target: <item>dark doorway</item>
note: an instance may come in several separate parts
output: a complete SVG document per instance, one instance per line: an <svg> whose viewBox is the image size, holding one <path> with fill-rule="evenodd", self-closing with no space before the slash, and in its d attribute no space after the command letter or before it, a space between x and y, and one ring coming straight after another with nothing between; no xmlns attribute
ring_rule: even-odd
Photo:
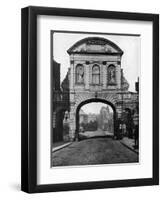
<svg viewBox="0 0 163 200"><path fill-rule="evenodd" d="M53 129L53 143L56 142L64 141L63 140L63 124L64 114L64 110L59 110L58 112L57 110L55 121L55 127Z"/></svg>
<svg viewBox="0 0 163 200"><path fill-rule="evenodd" d="M134 131L133 115L133 111L129 108L125 108L125 111L123 115L123 121L126 126L126 131L125 135L130 138L134 138L134 134L133 129Z"/></svg>

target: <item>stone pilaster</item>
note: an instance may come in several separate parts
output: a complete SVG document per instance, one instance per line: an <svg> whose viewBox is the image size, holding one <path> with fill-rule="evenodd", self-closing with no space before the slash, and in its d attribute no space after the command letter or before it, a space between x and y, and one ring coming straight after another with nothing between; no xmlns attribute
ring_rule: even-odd
<svg viewBox="0 0 163 200"><path fill-rule="evenodd" d="M90 64L89 67L89 84L92 84L92 70L93 64Z"/></svg>
<svg viewBox="0 0 163 200"><path fill-rule="evenodd" d="M76 122L76 119L73 106L71 105L70 113L69 126L69 135L70 141L73 141L75 138Z"/></svg>
<svg viewBox="0 0 163 200"><path fill-rule="evenodd" d="M106 65L102 65L103 70L102 68L103 72L103 89L106 89L107 87L107 66Z"/></svg>
<svg viewBox="0 0 163 200"><path fill-rule="evenodd" d="M120 105L116 106L116 108L117 118L121 118L122 116L122 107L123 106Z"/></svg>
<svg viewBox="0 0 163 200"><path fill-rule="evenodd" d="M121 68L119 64L117 64L116 67L116 79L117 85L117 89L121 89Z"/></svg>
<svg viewBox="0 0 163 200"><path fill-rule="evenodd" d="M89 65L85 64L84 66L85 70L85 89L89 89Z"/></svg>
<svg viewBox="0 0 163 200"><path fill-rule="evenodd" d="M74 73L74 61L72 60L70 60L70 90L73 90L74 88L74 78L75 80Z"/></svg>

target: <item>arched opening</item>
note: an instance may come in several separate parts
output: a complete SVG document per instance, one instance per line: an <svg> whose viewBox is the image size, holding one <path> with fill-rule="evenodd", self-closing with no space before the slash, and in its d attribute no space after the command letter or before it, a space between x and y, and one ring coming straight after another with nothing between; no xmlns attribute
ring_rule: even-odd
<svg viewBox="0 0 163 200"><path fill-rule="evenodd" d="M91 99L81 102L78 106L76 110L76 139L83 139L85 138L106 136L111 137L115 135L116 129L116 111L115 107L112 103L102 99L94 98L95 99Z"/></svg>

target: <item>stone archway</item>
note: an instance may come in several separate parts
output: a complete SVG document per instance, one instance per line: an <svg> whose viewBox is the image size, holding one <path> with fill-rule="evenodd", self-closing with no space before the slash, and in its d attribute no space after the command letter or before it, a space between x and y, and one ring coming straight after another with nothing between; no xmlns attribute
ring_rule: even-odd
<svg viewBox="0 0 163 200"><path fill-rule="evenodd" d="M115 137L116 133L116 118L117 116L116 112L116 108L114 104L104 99L96 98L91 98L93 99L88 99L84 101L83 101L77 106L76 111L76 126L75 135L75 139L78 140L79 138L79 112L82 106L83 106L90 103L97 102L103 103L110 106L112 108L113 112L113 118L114 130L113 128L114 132L113 134Z"/></svg>

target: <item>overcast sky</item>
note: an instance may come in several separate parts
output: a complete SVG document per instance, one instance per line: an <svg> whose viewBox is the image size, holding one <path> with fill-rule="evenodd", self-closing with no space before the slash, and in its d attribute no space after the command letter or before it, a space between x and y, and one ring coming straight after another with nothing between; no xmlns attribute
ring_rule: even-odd
<svg viewBox="0 0 163 200"><path fill-rule="evenodd" d="M69 54L68 56L67 50L78 41L84 38L89 37L102 37L110 40L116 44L121 48L124 53L122 56L121 64L121 68L123 68L125 78L126 78L130 85L129 90L131 91L135 91L135 82L136 82L140 72L140 37L138 36L134 36L114 35L110 35L90 34L68 33L60 33L54 32L53 37L53 56L55 60L61 64L61 81L64 81L63 80L66 75L68 68L70 65Z"/></svg>
<svg viewBox="0 0 163 200"><path fill-rule="evenodd" d="M111 113L112 112L113 112L112 108L106 104L98 102L91 102L93 103L85 104L84 107L83 105L81 109L87 114L91 113L92 114L99 114L102 107L107 107L108 106Z"/></svg>

